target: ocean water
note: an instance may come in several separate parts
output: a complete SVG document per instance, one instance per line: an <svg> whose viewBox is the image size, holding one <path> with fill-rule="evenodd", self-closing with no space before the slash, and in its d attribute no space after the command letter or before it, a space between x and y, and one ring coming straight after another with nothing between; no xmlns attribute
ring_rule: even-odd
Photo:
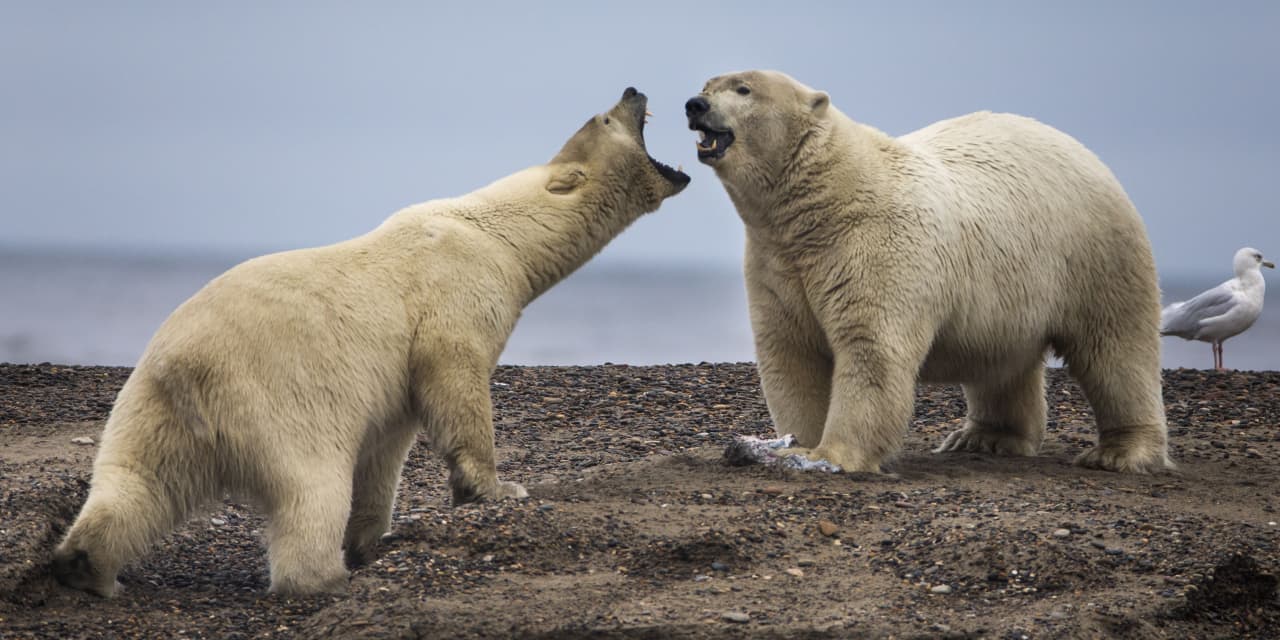
<svg viewBox="0 0 1280 640"><path fill-rule="evenodd" d="M614 363L643 364L754 361L742 274L736 268L640 267L592 262L528 306L501 358L501 363L557 365ZM231 257L156 257L0 252L0 362L114 365L133 365L156 328L178 304L239 260ZM1224 344L1227 367L1247 370L1280 370L1280 304L1279 300L1265 310L1254 327ZM1163 367L1210 368L1212 360L1209 344L1163 338ZM1163 281L1166 302L1183 299L1228 277L1211 274L1203 277Z"/></svg>

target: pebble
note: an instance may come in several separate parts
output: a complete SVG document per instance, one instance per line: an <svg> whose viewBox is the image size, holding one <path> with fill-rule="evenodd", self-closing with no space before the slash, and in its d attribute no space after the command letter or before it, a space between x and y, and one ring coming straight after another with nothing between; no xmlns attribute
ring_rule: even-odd
<svg viewBox="0 0 1280 640"><path fill-rule="evenodd" d="M828 520L819 520L818 527L822 535L829 537L833 536L839 531L839 526Z"/></svg>
<svg viewBox="0 0 1280 640"><path fill-rule="evenodd" d="M225 519L215 517L210 519L210 524L214 526L222 526L226 524Z"/></svg>
<svg viewBox="0 0 1280 640"><path fill-rule="evenodd" d="M796 568L789 568L785 570L787 574L798 578L800 577L804 577L805 573L802 569Z"/></svg>
<svg viewBox="0 0 1280 640"><path fill-rule="evenodd" d="M71 443L79 445L93 445L95 442L92 437L85 436L83 437L78 437L71 439Z"/></svg>
<svg viewBox="0 0 1280 640"><path fill-rule="evenodd" d="M720 572L727 572L729 569L728 565L720 562L712 562L710 566L711 566L712 570Z"/></svg>
<svg viewBox="0 0 1280 640"><path fill-rule="evenodd" d="M759 490L763 493L767 495L771 495L775 496L783 493L783 488L779 486L767 486Z"/></svg>
<svg viewBox="0 0 1280 640"><path fill-rule="evenodd" d="M933 593L938 594L948 594L952 592L952 588L948 585L944 584L934 586L929 590Z"/></svg>
<svg viewBox="0 0 1280 640"><path fill-rule="evenodd" d="M1070 530L1063 528L1058 528L1053 531L1052 535L1057 538L1065 538L1070 536L1071 534Z"/></svg>
<svg viewBox="0 0 1280 640"><path fill-rule="evenodd" d="M815 560L808 558L802 558L797 560L797 565L800 567L810 567L816 564Z"/></svg>
<svg viewBox="0 0 1280 640"><path fill-rule="evenodd" d="M746 613L738 611L726 611L721 614L721 619L733 623L746 623L750 621L750 616Z"/></svg>

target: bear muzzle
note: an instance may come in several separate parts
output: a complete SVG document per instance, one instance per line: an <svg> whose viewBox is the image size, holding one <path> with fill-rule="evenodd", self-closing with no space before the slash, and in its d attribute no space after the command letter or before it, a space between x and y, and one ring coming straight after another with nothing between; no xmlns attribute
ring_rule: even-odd
<svg viewBox="0 0 1280 640"><path fill-rule="evenodd" d="M695 96L686 102L685 109L690 129L699 132L699 139L696 143L698 158L705 163L721 158L735 139L731 129L716 124L714 120L709 101L704 96Z"/></svg>

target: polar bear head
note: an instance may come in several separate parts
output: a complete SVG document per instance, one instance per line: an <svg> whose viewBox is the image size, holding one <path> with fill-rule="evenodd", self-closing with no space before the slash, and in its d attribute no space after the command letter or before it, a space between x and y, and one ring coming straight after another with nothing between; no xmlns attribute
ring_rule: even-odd
<svg viewBox="0 0 1280 640"><path fill-rule="evenodd" d="M687 101L686 106L689 128L698 132L697 153L700 161L714 168L723 180L745 172L775 174L785 168L797 149L828 116L829 98L826 93L809 88L779 71L745 71L718 76L708 81L700 93Z"/></svg>
<svg viewBox="0 0 1280 640"><path fill-rule="evenodd" d="M578 196L588 201L604 203L609 209L655 211L663 200L680 192L690 181L690 176L649 156L644 143L647 97L634 88L628 87L617 104L609 111L593 116L572 136L550 163L551 173L545 189L552 194Z"/></svg>

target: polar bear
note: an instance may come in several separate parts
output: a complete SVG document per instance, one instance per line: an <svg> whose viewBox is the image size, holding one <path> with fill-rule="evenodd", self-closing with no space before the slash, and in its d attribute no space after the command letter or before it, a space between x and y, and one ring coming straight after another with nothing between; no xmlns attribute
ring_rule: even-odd
<svg viewBox="0 0 1280 640"><path fill-rule="evenodd" d="M897 138L851 120L830 104L829 96L776 71L747 71L715 77L685 105L690 128L700 133L696 154L720 178L746 228L745 280L764 396L777 431L796 435L799 447L788 452L829 461L849 471L875 471L898 449L913 412L914 386L918 381L962 383L968 407L967 422L936 450L1032 455L1039 451L1046 423L1045 356L1050 348L1062 357L1094 408L1099 443L1076 460L1086 467L1143 473L1170 467L1161 386L1157 275L1143 223L1115 177L1091 152L1069 136L1027 117L983 112L946 120Z"/></svg>
<svg viewBox="0 0 1280 640"><path fill-rule="evenodd" d="M489 378L523 307L595 254L629 224L684 188L690 177L649 157L643 141L647 97L629 87L613 109L590 119L548 164L526 169L462 197L432 201L402 209L370 233L339 244L259 257L232 268L181 305L158 330L120 393L106 425L86 504L53 556L52 572L64 584L110 597L119 570L203 504L228 492L249 499L268 514L267 538L272 592L299 594L342 590L351 565L367 560L389 525L400 471L421 425L433 450L446 460L454 502L527 496L521 485L497 480Z"/></svg>

